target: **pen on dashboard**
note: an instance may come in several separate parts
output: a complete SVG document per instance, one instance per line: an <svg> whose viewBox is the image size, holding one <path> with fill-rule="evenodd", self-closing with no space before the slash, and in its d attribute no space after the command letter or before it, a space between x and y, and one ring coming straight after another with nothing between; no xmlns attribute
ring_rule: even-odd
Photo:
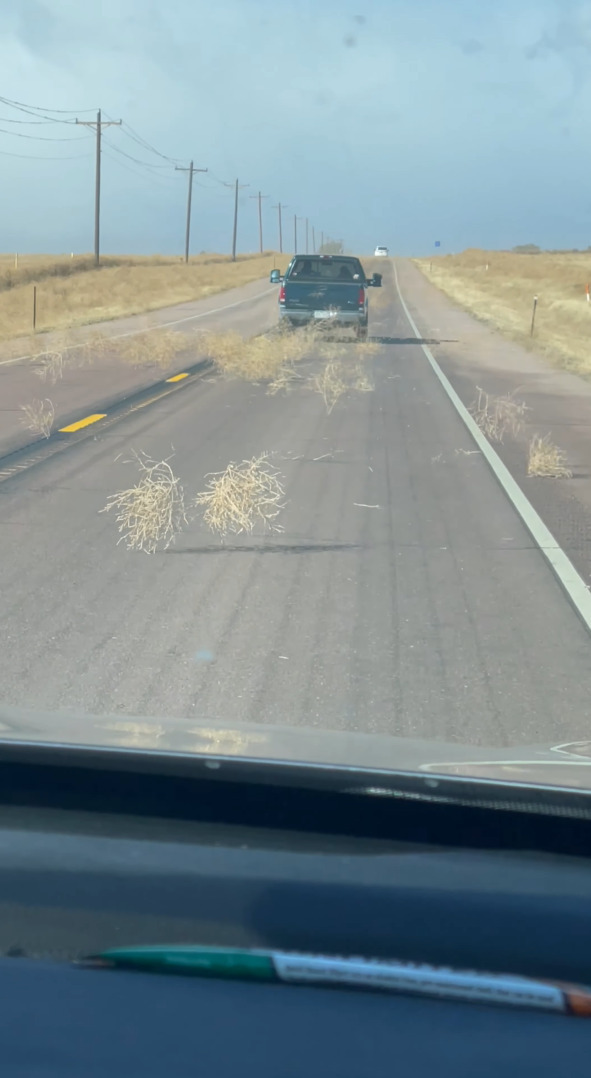
<svg viewBox="0 0 591 1078"><path fill-rule="evenodd" d="M87 968L120 969L250 981L368 989L468 1002L498 1004L587 1017L591 1017L591 988L507 974L494 974L384 960L229 948L158 945L110 949L83 959L77 964Z"/></svg>

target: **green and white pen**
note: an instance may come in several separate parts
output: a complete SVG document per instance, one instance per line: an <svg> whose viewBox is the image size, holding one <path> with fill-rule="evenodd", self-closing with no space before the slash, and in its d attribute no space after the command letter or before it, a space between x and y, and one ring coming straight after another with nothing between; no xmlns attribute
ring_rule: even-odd
<svg viewBox="0 0 591 1078"><path fill-rule="evenodd" d="M78 964L87 968L119 969L256 982L300 984L376 990L425 996L467 1002L500 1004L591 1017L591 988L507 974L496 974L365 958L316 955L288 952L180 945L156 945L111 949L84 959Z"/></svg>

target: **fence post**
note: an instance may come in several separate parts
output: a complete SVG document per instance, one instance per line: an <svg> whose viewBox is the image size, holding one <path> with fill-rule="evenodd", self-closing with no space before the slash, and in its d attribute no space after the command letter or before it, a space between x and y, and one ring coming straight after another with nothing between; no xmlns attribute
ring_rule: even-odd
<svg viewBox="0 0 591 1078"><path fill-rule="evenodd" d="M535 321L536 312L538 300L538 295L534 296L532 315L531 325L530 332L530 337L533 337Z"/></svg>
<svg viewBox="0 0 591 1078"><path fill-rule="evenodd" d="M33 330L37 329L36 328L37 304L37 287L35 284L33 287Z"/></svg>

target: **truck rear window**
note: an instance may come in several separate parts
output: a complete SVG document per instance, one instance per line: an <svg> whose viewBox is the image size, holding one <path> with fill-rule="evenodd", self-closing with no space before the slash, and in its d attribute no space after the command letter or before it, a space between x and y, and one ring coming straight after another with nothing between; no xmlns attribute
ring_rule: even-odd
<svg viewBox="0 0 591 1078"><path fill-rule="evenodd" d="M329 260L311 259L303 257L296 260L289 275L289 280L311 281L318 280L345 281L357 282L365 278L361 264L356 260L333 258Z"/></svg>

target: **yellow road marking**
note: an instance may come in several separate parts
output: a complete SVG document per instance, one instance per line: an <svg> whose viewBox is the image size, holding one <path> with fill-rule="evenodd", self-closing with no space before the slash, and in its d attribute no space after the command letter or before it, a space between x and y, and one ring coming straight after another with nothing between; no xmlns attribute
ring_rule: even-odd
<svg viewBox="0 0 591 1078"><path fill-rule="evenodd" d="M177 382L183 380L190 375L187 373L181 373L166 379L166 382Z"/></svg>
<svg viewBox="0 0 591 1078"><path fill-rule="evenodd" d="M81 420L63 428L60 428L60 432L75 432L81 429L106 417L106 413L102 414L96 414L88 416Z"/></svg>

